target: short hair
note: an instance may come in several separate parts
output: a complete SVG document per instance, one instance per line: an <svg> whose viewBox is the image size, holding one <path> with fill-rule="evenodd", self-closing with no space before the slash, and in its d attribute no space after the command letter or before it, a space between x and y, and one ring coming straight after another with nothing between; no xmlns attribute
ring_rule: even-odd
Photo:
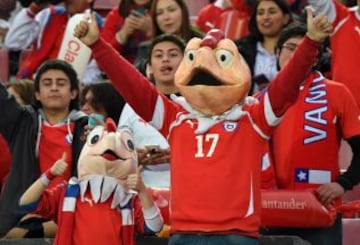
<svg viewBox="0 0 360 245"><path fill-rule="evenodd" d="M152 41L150 47L148 60L151 65L151 57L154 47L158 44L164 42L171 42L178 46L182 53L184 53L186 46L186 44L184 40L178 36L173 34L162 34L160 35L155 37Z"/></svg>
<svg viewBox="0 0 360 245"><path fill-rule="evenodd" d="M307 26L302 22L295 22L290 24L282 30L279 36L275 49L276 52L280 52L285 42L291 38L295 37L299 37L301 38L305 36L307 32ZM328 46L328 40L325 41L325 42L320 45L319 50L318 56L318 60L316 64L313 68L313 70L318 70L322 72L329 72L331 69L330 65L331 61L331 54L327 48Z"/></svg>
<svg viewBox="0 0 360 245"><path fill-rule="evenodd" d="M303 37L305 36L307 32L307 28L305 24L300 22L295 22L297 23L292 23L290 24L281 31L277 42L276 46L275 46L277 50L281 50L282 47L287 40L294 37Z"/></svg>
<svg viewBox="0 0 360 245"><path fill-rule="evenodd" d="M70 64L65 61L57 59L52 59L54 60L48 60L41 64L36 73L34 81L35 91L39 93L40 87L40 79L43 74L49 70L59 70L64 72L70 81L70 86L71 91L75 90L79 91L79 82L76 71L73 68ZM71 100L70 105L70 110L75 109L79 109L79 105L78 103L79 97L79 93L75 98ZM38 107L42 107L41 103L37 100L35 104Z"/></svg>

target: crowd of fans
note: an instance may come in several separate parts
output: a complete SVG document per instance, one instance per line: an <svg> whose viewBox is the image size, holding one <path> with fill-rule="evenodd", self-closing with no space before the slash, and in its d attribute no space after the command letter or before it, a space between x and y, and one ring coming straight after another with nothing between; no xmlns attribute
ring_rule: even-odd
<svg viewBox="0 0 360 245"><path fill-rule="evenodd" d="M140 165L144 165L142 172L145 185L152 188L170 188L170 149L167 141L159 132L138 116L116 91L94 59L90 59L85 77L78 77L73 67L65 62L57 59L64 35L69 31L67 24L72 15L92 9L96 0L31 1L1 0L0 5L0 49L8 49L11 67L8 82L2 81L0 85L0 198L0 238L41 237L53 237L56 232L56 223L36 215L27 213L18 207L18 199L33 182L66 152L68 161L71 165L63 177L57 177L50 187L76 174L76 162L83 144L89 116L100 114L103 118L110 117L117 123L118 128L129 127L133 132ZM121 0L118 5L104 14L97 14L97 23L101 30L100 36L133 65L166 97L171 98L170 94L181 95L174 83L175 72L184 56L186 43L193 37L203 37L211 28L223 28L224 33L235 32L245 23L246 30L234 40L239 52L244 58L250 68L252 79L249 95L259 98L291 55L306 33L306 27L302 25L306 19L305 6L310 5L316 14L324 13L332 24L332 34L321 48L317 63L307 79L315 81L317 77L327 78L322 83L329 87L326 104L331 110L331 114L325 117L334 117L334 124L325 126L333 133L326 150L335 152L327 168L336 171L326 182L317 185L320 199L325 205L337 199L360 182L360 128L354 120L360 113L360 78L357 61L360 56L360 1L314 0L218 0L205 2L195 21L190 18L187 0ZM326 154L326 152L293 153L300 146L286 129L295 124L301 131L300 119L293 120L305 106L296 106L286 117L270 141L268 149L274 169L274 185L268 188L302 189L309 187L284 184L284 178L294 173L284 172L282 164L296 161L288 158L283 159L281 154L296 155ZM341 226L338 222L326 231L319 230L319 237L308 237L307 232L300 229L291 232L317 244L341 244ZM341 138L349 143L353 157L348 169L341 175L338 166L338 152ZM289 230L266 230L264 234L290 234ZM30 54L20 63L19 54L24 50ZM321 113L312 116L313 122L321 122ZM318 168L323 163L315 161L308 168ZM58 94L60 98L53 100L51 93ZM312 90L308 85L303 90ZM233 11L237 15L228 15Z"/></svg>

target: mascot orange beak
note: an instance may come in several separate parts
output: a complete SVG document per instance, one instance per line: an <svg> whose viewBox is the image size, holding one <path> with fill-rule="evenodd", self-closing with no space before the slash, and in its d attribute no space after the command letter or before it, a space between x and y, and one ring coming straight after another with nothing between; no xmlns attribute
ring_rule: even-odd
<svg viewBox="0 0 360 245"><path fill-rule="evenodd" d="M224 39L223 33L219 30L211 30L203 39L195 38L191 39L186 48L184 58L179 67L175 75L175 84L182 95L193 108L206 115L219 115L230 109L236 104L241 103L248 93L251 79L250 72L247 64L239 53L237 48L233 41L229 39Z"/></svg>

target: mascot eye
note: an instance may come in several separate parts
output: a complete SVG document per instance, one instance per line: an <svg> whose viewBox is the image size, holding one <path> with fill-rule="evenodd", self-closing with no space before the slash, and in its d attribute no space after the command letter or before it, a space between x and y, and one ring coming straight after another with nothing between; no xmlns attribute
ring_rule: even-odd
<svg viewBox="0 0 360 245"><path fill-rule="evenodd" d="M135 148L134 144L132 140L128 139L127 142L127 146L130 150L134 150Z"/></svg>
<svg viewBox="0 0 360 245"><path fill-rule="evenodd" d="M104 132L104 128L101 126L97 126L99 127L95 127L89 134L87 138L87 144L89 145L93 145L97 143L102 137Z"/></svg>
<svg viewBox="0 0 360 245"><path fill-rule="evenodd" d="M122 139L123 143L128 151L133 152L135 150L135 146L132 134L127 130L124 130L122 133Z"/></svg>
<svg viewBox="0 0 360 245"><path fill-rule="evenodd" d="M225 67L231 64L232 60L233 60L233 56L232 52L223 49L221 50L216 51L216 58L220 66Z"/></svg>
<svg viewBox="0 0 360 245"><path fill-rule="evenodd" d="M194 61L196 54L196 50L189 50L188 52L187 50L185 57L186 61L190 62L190 63Z"/></svg>

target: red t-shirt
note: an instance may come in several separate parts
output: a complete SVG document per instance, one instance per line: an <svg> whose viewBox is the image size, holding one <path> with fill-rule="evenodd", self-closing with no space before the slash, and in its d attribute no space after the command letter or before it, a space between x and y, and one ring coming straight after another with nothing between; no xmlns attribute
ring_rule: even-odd
<svg viewBox="0 0 360 245"><path fill-rule="evenodd" d="M71 143L68 142L66 138L69 133L67 124L53 126L43 123L41 129L41 135L39 149L39 160L40 172L43 173L52 167L54 163L62 157L63 152L66 152L67 157L66 161L69 165L63 175L55 178L50 184L48 188L55 186L65 180L67 180L71 177L72 163L72 152ZM70 122L70 129L73 133L75 125L74 122Z"/></svg>

